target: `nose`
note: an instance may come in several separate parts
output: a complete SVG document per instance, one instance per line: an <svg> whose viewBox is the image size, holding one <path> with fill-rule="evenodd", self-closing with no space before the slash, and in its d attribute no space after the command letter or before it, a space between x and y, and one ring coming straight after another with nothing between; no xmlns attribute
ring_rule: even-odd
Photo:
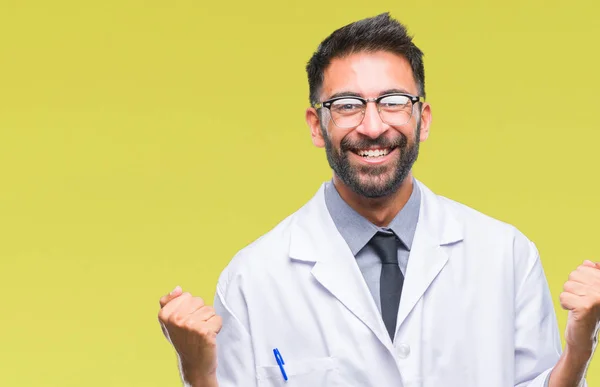
<svg viewBox="0 0 600 387"><path fill-rule="evenodd" d="M370 138L375 139L379 137L389 129L389 125L383 122L380 116L375 103L367 103L365 110L365 115L361 124L357 128L356 126L356 131Z"/></svg>

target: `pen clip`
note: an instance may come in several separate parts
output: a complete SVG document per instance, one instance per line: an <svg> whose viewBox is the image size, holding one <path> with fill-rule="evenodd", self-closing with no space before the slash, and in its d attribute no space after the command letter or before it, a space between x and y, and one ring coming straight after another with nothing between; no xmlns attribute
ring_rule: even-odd
<svg viewBox="0 0 600 387"><path fill-rule="evenodd" d="M284 365L285 363L278 349L276 347L274 350L274 353L277 363L280 364Z"/></svg>

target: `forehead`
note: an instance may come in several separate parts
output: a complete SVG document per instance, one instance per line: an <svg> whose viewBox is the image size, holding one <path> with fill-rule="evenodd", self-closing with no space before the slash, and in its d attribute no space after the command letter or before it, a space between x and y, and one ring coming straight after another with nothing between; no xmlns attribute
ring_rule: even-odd
<svg viewBox="0 0 600 387"><path fill-rule="evenodd" d="M418 95L417 87L410 64L403 56L384 51L375 52L360 52L333 59L325 71L321 93L321 97L325 99L334 94L345 92L352 92L367 98L376 97L386 90L396 89L405 90L410 94Z"/></svg>

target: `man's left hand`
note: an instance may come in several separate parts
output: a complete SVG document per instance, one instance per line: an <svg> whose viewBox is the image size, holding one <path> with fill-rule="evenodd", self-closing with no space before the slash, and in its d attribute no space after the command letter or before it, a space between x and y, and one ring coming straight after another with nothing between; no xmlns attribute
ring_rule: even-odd
<svg viewBox="0 0 600 387"><path fill-rule="evenodd" d="M596 345L598 331L600 324L600 265L587 260L570 274L568 280L564 285L564 290L560 295L560 303L563 308L569 311L565 336L566 345L568 350L582 354L592 354Z"/></svg>

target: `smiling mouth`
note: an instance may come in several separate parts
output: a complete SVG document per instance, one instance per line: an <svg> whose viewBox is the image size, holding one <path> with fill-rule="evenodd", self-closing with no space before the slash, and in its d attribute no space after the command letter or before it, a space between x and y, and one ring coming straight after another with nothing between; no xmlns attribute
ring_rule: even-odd
<svg viewBox="0 0 600 387"><path fill-rule="evenodd" d="M360 149L356 149L352 150L352 152L366 159L374 160L385 157L395 149L395 147L388 147L386 148L382 148Z"/></svg>

